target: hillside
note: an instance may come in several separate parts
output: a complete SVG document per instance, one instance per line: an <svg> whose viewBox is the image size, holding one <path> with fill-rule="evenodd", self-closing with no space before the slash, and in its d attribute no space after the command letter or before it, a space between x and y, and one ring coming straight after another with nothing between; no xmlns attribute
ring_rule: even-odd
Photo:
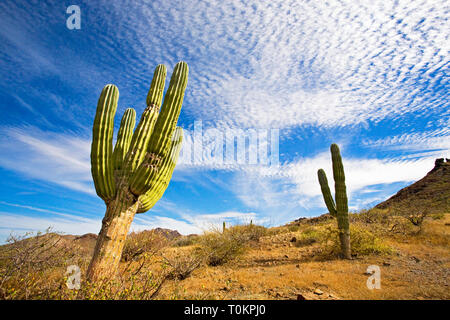
<svg viewBox="0 0 450 320"><path fill-rule="evenodd" d="M434 168L424 177L416 182L400 190L393 196L377 205L376 208L383 209L395 208L400 205L428 206L431 202L434 210L437 211L450 212L450 159L442 159L436 159Z"/></svg>

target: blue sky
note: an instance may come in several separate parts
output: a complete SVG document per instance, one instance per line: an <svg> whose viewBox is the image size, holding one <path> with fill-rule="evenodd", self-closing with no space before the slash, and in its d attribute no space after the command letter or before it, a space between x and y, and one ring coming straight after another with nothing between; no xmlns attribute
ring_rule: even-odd
<svg viewBox="0 0 450 320"><path fill-rule="evenodd" d="M233 223L252 221L266 225L278 225L303 216L314 216L325 212L316 175L317 169L322 168L331 176L330 143L339 143L344 158L351 208L355 210L376 204L431 170L436 157L449 157L450 146L449 69L449 7L446 1L251 1L94 1L5 1L0 3L0 175L0 242L11 233L41 230L51 226L58 231L75 234L99 231L105 207L94 191L89 162L91 130L98 96L104 84L113 83L121 90L115 130L125 109L133 106L139 115L144 109L147 92L155 66L162 63L167 66L169 77L177 61L185 60L190 68L189 80L179 124L188 131L193 129L195 121L202 121L203 129L237 129L279 130L279 166L210 164L202 162L179 164L165 195L151 211L136 216L131 229L140 230L159 226L178 230L184 234L200 232L224 220ZM66 8L75 4L81 8L81 30L68 30Z"/></svg>

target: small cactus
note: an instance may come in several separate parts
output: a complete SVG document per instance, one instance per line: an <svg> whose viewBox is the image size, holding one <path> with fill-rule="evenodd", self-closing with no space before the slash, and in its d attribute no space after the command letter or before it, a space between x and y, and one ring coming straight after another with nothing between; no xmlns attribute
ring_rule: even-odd
<svg viewBox="0 0 450 320"><path fill-rule="evenodd" d="M87 280L92 281L113 276L117 271L126 237L135 214L147 211L161 198L169 183L180 152L183 135L182 129L176 125L181 109L188 78L188 65L184 62L179 62L175 67L163 102L163 96L166 74L166 68L163 64L156 67L146 100L147 105L134 132L136 113L132 108L127 109L123 115L114 150L112 145L113 137L114 119L118 102L119 92L116 86L109 84L104 87L99 98L93 127L93 138L91 148L91 170L97 195L106 203L106 212L94 251L93 257L87 271Z"/></svg>
<svg viewBox="0 0 450 320"><path fill-rule="evenodd" d="M223 233L224 233L226 229L226 224L224 220L223 222Z"/></svg>
<svg viewBox="0 0 450 320"><path fill-rule="evenodd" d="M332 157L333 171L333 175L335 183L335 202L333 199L330 190L325 172L322 168L318 170L318 178L321 188L324 200L329 212L332 216L337 218L340 240L341 244L342 256L347 259L351 259L350 235L349 226L348 205L348 201L346 192L345 177L344 170L339 148L336 144L332 144L330 148Z"/></svg>

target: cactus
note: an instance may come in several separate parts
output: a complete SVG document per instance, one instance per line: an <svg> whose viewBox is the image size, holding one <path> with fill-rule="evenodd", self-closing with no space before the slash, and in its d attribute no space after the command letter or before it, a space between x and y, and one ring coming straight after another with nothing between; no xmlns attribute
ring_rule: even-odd
<svg viewBox="0 0 450 320"><path fill-rule="evenodd" d="M321 188L324 200L329 212L332 216L337 218L342 254L343 257L347 259L351 259L350 235L349 226L348 205L348 201L346 192L345 177L344 170L339 148L336 144L332 144L330 148L332 157L333 173L335 184L335 202L333 199L330 190L325 172L322 168L318 170L318 178Z"/></svg>
<svg viewBox="0 0 450 320"><path fill-rule="evenodd" d="M224 220L223 223L223 234L226 230L226 224Z"/></svg>
<svg viewBox="0 0 450 320"><path fill-rule="evenodd" d="M136 113L132 108L127 109L122 118L115 146L112 147L114 119L117 107L119 92L116 86L109 84L104 87L99 98L93 127L93 139L91 147L91 170L97 195L105 201L106 211L87 274L87 280L93 281L114 276L118 267L126 237L135 214L148 211L161 198L169 183L176 164L181 147L183 136L182 128L175 126L179 116L188 79L188 65L184 62L179 62L175 67L162 105L166 73L165 65L158 65L155 70L146 101L147 106L134 132Z"/></svg>

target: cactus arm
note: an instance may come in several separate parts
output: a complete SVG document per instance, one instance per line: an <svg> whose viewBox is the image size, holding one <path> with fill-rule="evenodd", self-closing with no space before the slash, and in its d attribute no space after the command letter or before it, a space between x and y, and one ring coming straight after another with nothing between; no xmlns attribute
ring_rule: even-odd
<svg viewBox="0 0 450 320"><path fill-rule="evenodd" d="M121 170L123 162L129 148L135 125L136 119L136 111L132 108L127 108L122 118L121 123L118 134L116 144L114 148L113 157L113 163L114 171Z"/></svg>
<svg viewBox="0 0 450 320"><path fill-rule="evenodd" d="M161 166L162 161L170 151L171 139L180 113L188 77L188 65L184 62L179 62L175 67L171 79L168 90L165 96L161 112L156 122L144 160L133 175L130 181L130 189L132 193L138 196L144 194L150 189L151 185L157 176Z"/></svg>
<svg viewBox="0 0 450 320"><path fill-rule="evenodd" d="M116 86L108 84L103 89L99 98L93 127L93 138L91 146L91 171L96 191L99 197L107 202L114 197L116 190L113 173L112 150L112 143L114 127L114 117L116 112L119 95L119 92Z"/></svg>
<svg viewBox="0 0 450 320"><path fill-rule="evenodd" d="M153 78L147 95L146 102L147 106L155 105L160 108L162 102L165 83L167 71L165 65L159 64L155 69Z"/></svg>
<svg viewBox="0 0 450 320"><path fill-rule="evenodd" d="M321 187L323 198L329 212L332 216L336 217L336 207L330 190L325 172L323 169L319 169L318 172L318 179Z"/></svg>
<svg viewBox="0 0 450 320"><path fill-rule="evenodd" d="M132 137L131 144L125 159L124 170L125 174L131 177L143 160L149 143L154 126L156 122L161 104L165 83L166 73L166 69L164 65L158 65L155 70L150 88L147 97L147 106L142 115L139 123Z"/></svg>
<svg viewBox="0 0 450 320"><path fill-rule="evenodd" d="M137 213L142 213L147 211L151 209L162 196L167 188L171 179L174 170L177 162L182 145L183 136L183 132L181 127L177 127L174 133L173 142L169 153L167 157L163 159L162 165L157 178L156 178L154 183L149 190L144 194L139 197L140 204Z"/></svg>

